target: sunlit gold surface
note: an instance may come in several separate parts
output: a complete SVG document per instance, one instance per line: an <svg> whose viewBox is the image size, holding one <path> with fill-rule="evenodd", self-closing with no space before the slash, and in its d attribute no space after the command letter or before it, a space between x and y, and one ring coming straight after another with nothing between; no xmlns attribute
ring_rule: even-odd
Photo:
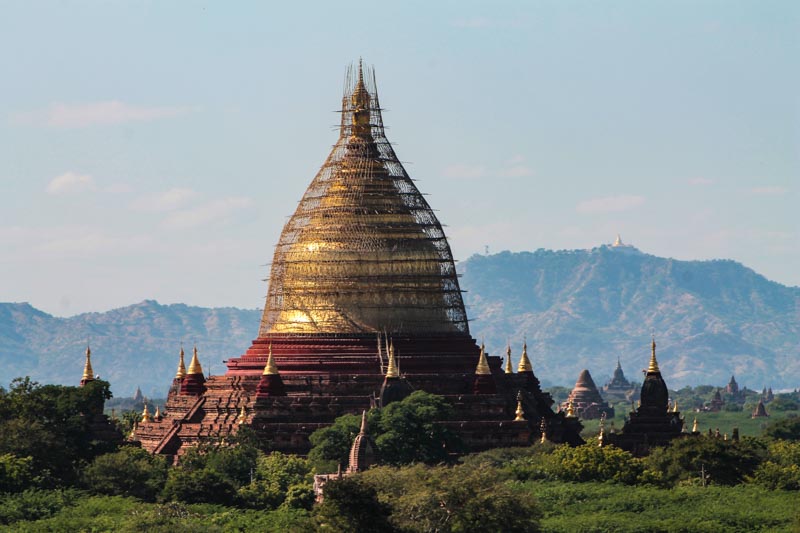
<svg viewBox="0 0 800 533"><path fill-rule="evenodd" d="M478 375L490 375L491 372L485 352L485 348L482 342L481 346L479 358L475 373Z"/></svg>
<svg viewBox="0 0 800 533"><path fill-rule="evenodd" d="M366 85L360 69L354 86L346 92L343 104L340 140L307 190L296 211L284 228L273 259L267 302L259 336L277 333L447 332L468 331L466 316L450 249L440 225L427 203L401 165L384 135L376 91Z"/></svg>
<svg viewBox="0 0 800 533"><path fill-rule="evenodd" d="M527 345L525 342L523 345L523 349L522 353L518 367L517 372L521 373L522 372L532 372L533 368L527 353Z"/></svg>
<svg viewBox="0 0 800 533"><path fill-rule="evenodd" d="M188 369L187 374L191 375L198 374L202 374L203 372L202 368L199 361L197 347L196 349L196 345L193 349L193 355Z"/></svg>
<svg viewBox="0 0 800 533"><path fill-rule="evenodd" d="M653 338L651 349L652 349L649 364L647 371L649 373L656 373L660 372L656 358L656 344Z"/></svg>
<svg viewBox="0 0 800 533"><path fill-rule="evenodd" d="M186 369L184 359L184 350L182 346L179 353L179 362L176 373L175 379L182 379L186 374Z"/></svg>
<svg viewBox="0 0 800 533"><path fill-rule="evenodd" d="M82 377L82 382L91 381L94 379L94 374L93 369L91 363L91 352L90 347L87 346L85 364Z"/></svg>

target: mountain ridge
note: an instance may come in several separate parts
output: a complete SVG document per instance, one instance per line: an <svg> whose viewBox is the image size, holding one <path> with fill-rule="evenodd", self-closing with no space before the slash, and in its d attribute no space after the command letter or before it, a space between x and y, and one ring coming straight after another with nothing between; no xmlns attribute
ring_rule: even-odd
<svg viewBox="0 0 800 533"><path fill-rule="evenodd" d="M537 374L545 384L571 385L582 368L588 368L601 384L620 359L628 377L636 380L636 371L647 365L651 332L655 331L660 365L670 388L699 383L725 384L732 374L751 388L799 386L800 366L800 288L781 285L732 260L688 261L657 257L629 247L603 246L589 250L545 250L473 256L459 264L472 336L485 340L489 353L504 355L507 340L511 340L515 363L525 337ZM140 385L147 395L163 395L175 371L180 343L197 343L205 370L222 374L226 358L242 355L257 334L262 310L230 307L211 308L145 301L103 312L88 312L66 317L56 317L25 303L0 303L0 384L5 385L14 377L28 375L41 382L72 383L79 381L87 339L92 344L94 370L110 381L117 396L128 396Z"/></svg>

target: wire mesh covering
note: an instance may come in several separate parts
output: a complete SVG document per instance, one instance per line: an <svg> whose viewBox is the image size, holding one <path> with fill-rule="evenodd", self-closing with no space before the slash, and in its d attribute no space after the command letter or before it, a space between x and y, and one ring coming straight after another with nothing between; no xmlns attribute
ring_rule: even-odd
<svg viewBox="0 0 800 533"><path fill-rule="evenodd" d="M432 210L403 167L385 135L373 69L369 69L366 78L360 64L357 72L351 67L347 73L341 114L340 137L301 200L295 212L283 229L272 263L267 300L260 327L260 337L275 333L468 333L468 323L451 251L441 226Z"/></svg>

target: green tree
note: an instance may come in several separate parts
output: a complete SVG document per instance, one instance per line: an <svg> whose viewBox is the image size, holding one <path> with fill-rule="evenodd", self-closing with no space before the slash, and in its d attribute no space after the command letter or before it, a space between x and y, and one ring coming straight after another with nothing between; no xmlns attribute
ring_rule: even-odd
<svg viewBox="0 0 800 533"><path fill-rule="evenodd" d="M124 447L117 452L98 456L82 473L83 484L90 490L99 494L126 496L132 496L147 501L154 501L159 494L163 490L167 475L167 463L164 457L153 455L140 448L130 447Z"/></svg>
<svg viewBox="0 0 800 533"><path fill-rule="evenodd" d="M285 503L289 507L310 509L314 499L312 485L311 467L308 460L295 456L274 452L268 455L259 454L253 474L253 480L239 489L239 499L243 506L260 509L273 509Z"/></svg>
<svg viewBox="0 0 800 533"><path fill-rule="evenodd" d="M629 453L613 446L599 447L596 442L591 442L581 446L573 447L566 445L557 446L548 457L548 466L553 476L560 480L581 482L592 481L614 481L629 484L634 484L639 482L644 471L644 466L640 460L634 457Z"/></svg>
<svg viewBox="0 0 800 533"><path fill-rule="evenodd" d="M368 414L369 431L375 444L379 463L398 465L419 462L431 464L451 461L454 453L462 452L464 448L458 436L439 423L452 417L452 406L442 397L421 391L416 391L401 401L393 403L382 409L373 409ZM316 431L309 437L313 447L308 458L319 471L334 471L337 464L346 465L350 448L360 426L360 417L353 415L345 415L336 419L333 425Z"/></svg>
<svg viewBox="0 0 800 533"><path fill-rule="evenodd" d="M0 456L0 493L10 493L19 492L33 487L39 484L40 479L36 474L33 467L33 461L31 457L19 458L12 454L4 454Z"/></svg>
<svg viewBox="0 0 800 533"><path fill-rule="evenodd" d="M119 443L96 440L91 429L94 418L102 413L103 402L111 396L108 383L100 380L91 381L82 387L51 385L42 386L28 378L16 378L8 391L0 389L0 453L10 453L20 457L30 457L37 472L47 475L51 474L57 479L67 483L74 482L82 465L97 456L114 450Z"/></svg>
<svg viewBox="0 0 800 533"><path fill-rule="evenodd" d="M712 484L733 485L740 483L748 476L753 474L766 455L766 446L756 439L745 438L738 442L709 437L701 436L673 440L669 446L652 450L649 456L644 459L645 468L655 472L660 472L665 483L675 483L699 478L703 471Z"/></svg>
<svg viewBox="0 0 800 533"><path fill-rule="evenodd" d="M347 533L351 532L368 533L380 533L394 531L389 521L390 508L387 504L379 502L376 490L363 482L357 475L337 480L331 480L325 486L323 503L317 506L314 511L314 516L320 530Z"/></svg>
<svg viewBox="0 0 800 533"><path fill-rule="evenodd" d="M167 479L162 495L163 500L188 503L209 503L227 505L233 505L236 495L236 489L231 482L218 472L208 469L188 469L177 467L169 471Z"/></svg>
<svg viewBox="0 0 800 533"><path fill-rule="evenodd" d="M793 490L800 490L800 442L778 440L769 444L767 460L762 463L748 480L770 489Z"/></svg>
<svg viewBox="0 0 800 533"><path fill-rule="evenodd" d="M764 433L768 438L797 441L800 440L800 417L795 416L772 422L765 428Z"/></svg>
<svg viewBox="0 0 800 533"><path fill-rule="evenodd" d="M400 468L380 467L369 470L360 475L364 482L373 487L381 500L391 507L391 524L400 531L440 532L493 531L516 532L537 531L541 513L534 497L526 490L488 462L471 461L465 465L430 467L419 464Z"/></svg>

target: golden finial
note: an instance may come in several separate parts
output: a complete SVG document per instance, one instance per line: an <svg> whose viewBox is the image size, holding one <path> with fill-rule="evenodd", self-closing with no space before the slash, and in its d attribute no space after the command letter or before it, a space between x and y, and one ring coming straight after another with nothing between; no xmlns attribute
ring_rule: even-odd
<svg viewBox="0 0 800 533"><path fill-rule="evenodd" d="M656 356L656 343L653 336L651 348L651 356L648 368L646 373L659 373L660 371L657 363Z"/></svg>
<svg viewBox="0 0 800 533"><path fill-rule="evenodd" d="M385 377L388 378L399 378L399 372L396 363L393 342L388 346L388 362Z"/></svg>
<svg viewBox="0 0 800 533"><path fill-rule="evenodd" d="M86 355L85 364L81 381L83 382L92 381L94 380L94 374L93 369L91 363L91 350L88 344L86 350Z"/></svg>
<svg viewBox="0 0 800 533"><path fill-rule="evenodd" d="M129 435L129 439L133 440L134 439L136 435L136 431L138 428L138 420L134 420L134 422L132 426L131 431Z"/></svg>
<svg viewBox="0 0 800 533"><path fill-rule="evenodd" d="M156 421L158 421L162 420L162 416L160 410L160 408L157 404L156 409L153 419Z"/></svg>
<svg viewBox="0 0 800 533"><path fill-rule="evenodd" d="M508 374L512 374L513 370L511 358L511 350L510 345L507 345L507 359L505 367L505 373Z"/></svg>
<svg viewBox="0 0 800 533"><path fill-rule="evenodd" d="M546 420L543 416L541 419L540 426L540 432L541 434L540 441L543 445L547 440L547 434L546 436L547 424Z"/></svg>
<svg viewBox="0 0 800 533"><path fill-rule="evenodd" d="M141 422L144 423L151 422L151 417L149 413L148 407L146 401L144 404L144 408L142 414Z"/></svg>
<svg viewBox="0 0 800 533"><path fill-rule="evenodd" d="M570 400L567 405L566 413L566 417L569 418L576 418L576 416L573 402Z"/></svg>
<svg viewBox="0 0 800 533"><path fill-rule="evenodd" d="M187 373L184 360L184 350L181 344L179 355L179 363L177 369L176 376L175 374L175 379L179 380L183 378Z"/></svg>
<svg viewBox="0 0 800 533"><path fill-rule="evenodd" d="M520 390L517 396L517 405L515 413L515 417L514 421L525 421L522 400L522 395Z"/></svg>
<svg viewBox="0 0 800 533"><path fill-rule="evenodd" d="M522 354L517 370L518 373L527 372L532 372L533 370L532 365L528 356L527 351L527 343L528 342L524 341Z"/></svg>
<svg viewBox="0 0 800 533"><path fill-rule="evenodd" d="M279 373L278 368L274 360L272 352L272 347L270 342L269 346L268 359L263 372L263 375L278 375Z"/></svg>
<svg viewBox="0 0 800 533"><path fill-rule="evenodd" d="M477 375L490 375L491 371L486 357L484 344L482 342L481 346L479 358L475 373Z"/></svg>
<svg viewBox="0 0 800 533"><path fill-rule="evenodd" d="M204 374L198 358L198 351L195 345L193 349L193 354L187 373L189 375L200 374Z"/></svg>
<svg viewBox="0 0 800 533"><path fill-rule="evenodd" d="M673 413L677 413L679 412L678 403L677 399L676 399L673 405Z"/></svg>
<svg viewBox="0 0 800 533"><path fill-rule="evenodd" d="M699 429L698 428L698 421L696 417L695 416L693 423L692 429L692 433L698 433Z"/></svg>
<svg viewBox="0 0 800 533"><path fill-rule="evenodd" d="M246 420L247 414L246 409L244 404L242 404L239 414L237 418L237 424L240 425L244 424Z"/></svg>

